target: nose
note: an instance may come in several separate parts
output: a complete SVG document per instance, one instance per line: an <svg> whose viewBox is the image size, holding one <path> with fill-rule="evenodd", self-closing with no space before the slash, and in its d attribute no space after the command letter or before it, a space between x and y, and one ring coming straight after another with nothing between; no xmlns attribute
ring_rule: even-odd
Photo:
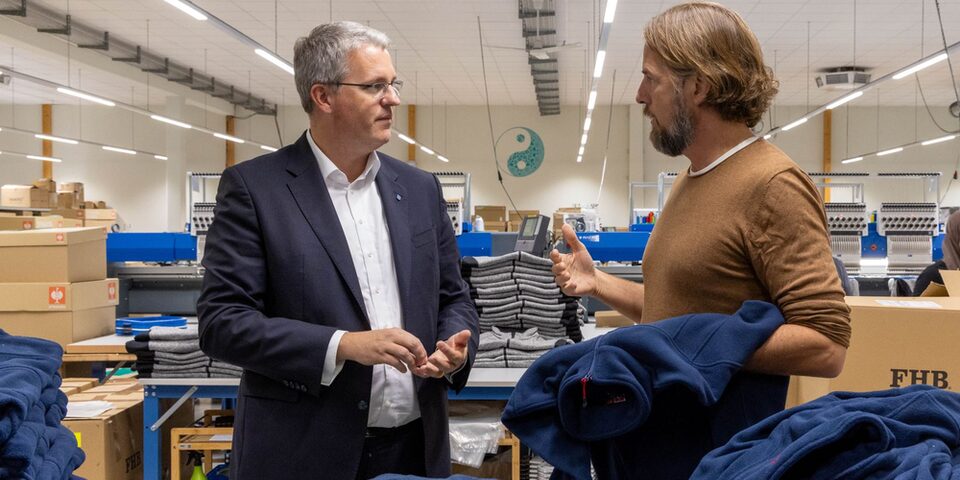
<svg viewBox="0 0 960 480"><path fill-rule="evenodd" d="M635 100L638 104L645 105L648 103L648 98L646 94L643 82L638 86L636 95Z"/></svg>
<svg viewBox="0 0 960 480"><path fill-rule="evenodd" d="M396 106L400 104L401 100L398 92L393 86L388 86L381 100L382 105L387 106Z"/></svg>

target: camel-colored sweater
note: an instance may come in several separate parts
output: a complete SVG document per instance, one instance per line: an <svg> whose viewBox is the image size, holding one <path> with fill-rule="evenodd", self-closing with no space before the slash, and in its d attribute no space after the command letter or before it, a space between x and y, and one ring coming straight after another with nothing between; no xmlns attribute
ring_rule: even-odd
<svg viewBox="0 0 960 480"><path fill-rule="evenodd" d="M679 175L650 239L643 259L644 293L643 322L651 322L684 314L713 312L731 314L746 300L763 300L777 305L788 323L811 328L844 347L848 346L851 333L849 313L830 248L825 215L818 189L800 167L778 148L762 140L757 140L703 175L690 178L686 171Z"/></svg>

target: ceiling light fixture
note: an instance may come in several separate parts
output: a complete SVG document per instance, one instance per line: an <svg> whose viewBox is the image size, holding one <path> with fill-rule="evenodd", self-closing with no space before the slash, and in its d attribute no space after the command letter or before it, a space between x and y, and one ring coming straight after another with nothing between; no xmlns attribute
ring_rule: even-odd
<svg viewBox="0 0 960 480"><path fill-rule="evenodd" d="M208 17L202 13L199 9L181 0L165 0L165 2L187 14L193 18L199 21L204 21L208 19Z"/></svg>
<svg viewBox="0 0 960 480"><path fill-rule="evenodd" d="M925 141L921 143L922 146L926 146L944 142L957 138L957 135L947 135L947 136Z"/></svg>
<svg viewBox="0 0 960 480"><path fill-rule="evenodd" d="M104 145L100 147L104 150L131 155L135 155L138 153L134 150Z"/></svg>
<svg viewBox="0 0 960 480"><path fill-rule="evenodd" d="M589 131L592 121L590 116L589 118L589 116L585 119L583 128L584 132L585 132Z"/></svg>
<svg viewBox="0 0 960 480"><path fill-rule="evenodd" d="M898 80L945 60L948 58L948 54L945 51L931 58L922 61L901 71L901 72L894 74L892 78Z"/></svg>
<svg viewBox="0 0 960 480"><path fill-rule="evenodd" d="M403 141L409 144L416 144L415 140L402 133L397 132L398 137Z"/></svg>
<svg viewBox="0 0 960 480"><path fill-rule="evenodd" d="M279 149L265 145L260 145L260 148L263 150L270 152L275 152Z"/></svg>
<svg viewBox="0 0 960 480"><path fill-rule="evenodd" d="M244 144L245 140L232 136L220 133L216 132L218 133L213 133L213 136L228 141L240 144Z"/></svg>
<svg viewBox="0 0 960 480"><path fill-rule="evenodd" d="M426 153L431 155L435 155L435 152L426 146L420 145L420 149Z"/></svg>
<svg viewBox="0 0 960 480"><path fill-rule="evenodd" d="M437 158L442 161L445 162L449 162L449 159L445 157L442 155L437 155Z"/></svg>
<svg viewBox="0 0 960 480"><path fill-rule="evenodd" d="M841 161L842 164L848 164L857 162L862 161L864 157L862 156L858 156L852 158L846 159Z"/></svg>
<svg viewBox="0 0 960 480"><path fill-rule="evenodd" d="M55 162L59 163L63 161L59 158L43 156L31 155L26 155L26 158L34 160L45 161Z"/></svg>
<svg viewBox="0 0 960 480"><path fill-rule="evenodd" d="M856 91L837 100L829 104L825 107L827 110L831 110L844 104L857 98L861 97L865 93L862 91Z"/></svg>
<svg viewBox="0 0 960 480"><path fill-rule="evenodd" d="M807 122L808 118L807 117L803 117L787 125L782 128L783 131L788 131L794 128Z"/></svg>
<svg viewBox="0 0 960 480"><path fill-rule="evenodd" d="M904 150L904 147L896 147L890 149L878 152L876 154L878 157L900 152Z"/></svg>
<svg viewBox="0 0 960 480"><path fill-rule="evenodd" d="M604 62L605 61L606 51L604 50L600 50L597 52L596 59L595 68L593 74L593 78L600 78L602 74Z"/></svg>
<svg viewBox="0 0 960 480"><path fill-rule="evenodd" d="M291 75L295 74L293 66L271 53L266 50L260 48L256 48L255 51L256 54L265 59L276 66L282 69Z"/></svg>
<svg viewBox="0 0 960 480"><path fill-rule="evenodd" d="M587 108L588 111L592 111L594 108L596 103L597 97L597 90L595 89L590 92L588 101Z"/></svg>
<svg viewBox="0 0 960 480"><path fill-rule="evenodd" d="M192 125L165 117L158 115L153 114L149 116L154 120L187 129L193 129Z"/></svg>
<svg viewBox="0 0 960 480"><path fill-rule="evenodd" d="M582 136L581 141L581 145L585 145L587 142L588 136L585 132Z"/></svg>
<svg viewBox="0 0 960 480"><path fill-rule="evenodd" d="M167 156L159 155L154 155L154 158L158 160L164 160L164 161L168 160L168 158Z"/></svg>
<svg viewBox="0 0 960 480"><path fill-rule="evenodd" d="M576 160L577 163L581 163L582 161L582 156L578 156Z"/></svg>
<svg viewBox="0 0 960 480"><path fill-rule="evenodd" d="M616 11L617 4L617 0L607 0L603 21L605 24L609 24L613 23Z"/></svg>
<svg viewBox="0 0 960 480"><path fill-rule="evenodd" d="M80 143L76 140L43 134L34 134L34 137L38 139L46 140L60 143L76 145Z"/></svg>
<svg viewBox="0 0 960 480"><path fill-rule="evenodd" d="M579 148L578 155L580 158L584 154L585 148L586 147L582 145Z"/></svg>
<svg viewBox="0 0 960 480"><path fill-rule="evenodd" d="M101 98L82 92L75 90L62 87L58 87L57 91L61 93L93 102L106 106L113 107L116 105L115 102Z"/></svg>

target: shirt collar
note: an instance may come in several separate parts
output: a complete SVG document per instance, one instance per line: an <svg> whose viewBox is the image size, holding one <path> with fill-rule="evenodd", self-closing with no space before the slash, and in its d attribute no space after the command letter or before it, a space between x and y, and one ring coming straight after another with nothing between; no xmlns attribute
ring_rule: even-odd
<svg viewBox="0 0 960 480"><path fill-rule="evenodd" d="M323 177L325 181L335 180L347 185L347 179L346 174L335 165L320 149L315 142L309 129L307 135L309 145L314 155L317 160ZM362 182L375 178L381 166L381 162L376 151L372 151L368 157L365 169L354 182Z"/></svg>

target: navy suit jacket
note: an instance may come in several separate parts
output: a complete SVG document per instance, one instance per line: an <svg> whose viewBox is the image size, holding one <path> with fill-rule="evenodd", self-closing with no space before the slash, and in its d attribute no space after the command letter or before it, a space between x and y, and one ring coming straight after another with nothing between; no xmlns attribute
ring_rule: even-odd
<svg viewBox="0 0 960 480"><path fill-rule="evenodd" d="M220 180L214 221L208 235L202 264L206 270L198 310L201 349L212 357L244 368L234 432L232 475L238 479L293 478L354 479L360 461L370 401L372 369L349 360L329 387L320 385L328 343L336 330L361 331L370 329L350 251L316 159L304 134L294 145L226 169ZM405 330L419 338L429 355L437 343L466 328L472 332L467 365L449 380L414 378L425 432L425 463L428 476L445 476L450 471L446 388L461 389L465 384L477 348L478 317L459 269L459 253L438 180L434 176L380 153L382 165L375 180L390 233Z"/></svg>

